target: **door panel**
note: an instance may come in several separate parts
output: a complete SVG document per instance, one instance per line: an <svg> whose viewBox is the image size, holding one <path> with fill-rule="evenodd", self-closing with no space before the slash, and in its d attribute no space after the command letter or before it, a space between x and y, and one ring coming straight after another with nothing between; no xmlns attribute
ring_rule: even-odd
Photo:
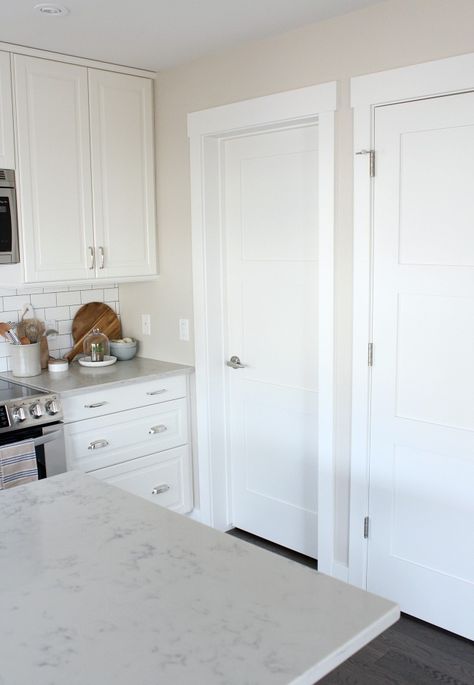
<svg viewBox="0 0 474 685"><path fill-rule="evenodd" d="M48 281L92 278L94 273L90 268L89 246L94 244L92 223L87 70L83 67L35 58L14 55L17 105L20 207L24 231L23 254L27 281Z"/></svg>
<svg viewBox="0 0 474 685"><path fill-rule="evenodd" d="M317 553L317 317L317 126L309 126L296 129L259 133L225 142L225 213L227 253L228 352L239 356L246 368L228 371L230 393L233 524L238 527L314 557Z"/></svg>
<svg viewBox="0 0 474 685"><path fill-rule="evenodd" d="M368 561L368 589L399 602L403 611L473 639L474 635L474 418L474 199L474 94L470 93L377 108L375 118L377 173L374 183L374 278L373 315L374 366L372 372L370 471L370 531Z"/></svg>

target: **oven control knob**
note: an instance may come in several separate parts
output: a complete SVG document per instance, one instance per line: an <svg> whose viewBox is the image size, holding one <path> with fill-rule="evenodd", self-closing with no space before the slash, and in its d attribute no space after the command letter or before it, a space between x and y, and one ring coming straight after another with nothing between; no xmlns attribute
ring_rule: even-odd
<svg viewBox="0 0 474 685"><path fill-rule="evenodd" d="M47 402L46 403L45 407L48 414L53 415L57 414L59 411L59 406L56 400L51 400Z"/></svg>
<svg viewBox="0 0 474 685"><path fill-rule="evenodd" d="M35 418L40 418L43 414L43 410L40 403L39 402L32 405L31 404L30 411L31 415Z"/></svg>
<svg viewBox="0 0 474 685"><path fill-rule="evenodd" d="M18 407L13 409L13 417L14 421L19 422L23 422L26 418L26 413L23 407Z"/></svg>

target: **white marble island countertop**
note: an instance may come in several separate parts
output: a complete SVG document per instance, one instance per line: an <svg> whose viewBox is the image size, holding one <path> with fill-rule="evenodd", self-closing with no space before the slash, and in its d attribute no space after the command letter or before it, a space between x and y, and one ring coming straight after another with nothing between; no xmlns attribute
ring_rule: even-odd
<svg viewBox="0 0 474 685"><path fill-rule="evenodd" d="M84 475L73 472L0 493L0 665L0 685L238 685L311 685L397 620L399 613L396 605L219 532Z"/></svg>

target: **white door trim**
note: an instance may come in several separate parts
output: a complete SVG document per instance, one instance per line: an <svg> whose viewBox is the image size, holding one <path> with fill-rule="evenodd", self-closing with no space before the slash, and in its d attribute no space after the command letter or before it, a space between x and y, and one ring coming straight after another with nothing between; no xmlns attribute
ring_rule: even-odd
<svg viewBox="0 0 474 685"><path fill-rule="evenodd" d="M354 244L353 299L353 360L350 516L349 561L349 582L362 587L366 586L367 557L368 545L363 536L363 522L368 513L369 495L369 455L371 375L367 360L368 344L371 340L372 318L372 235L373 181L369 176L367 156L357 154L354 158ZM373 149L375 107L386 104L439 96L474 90L474 53L358 77L351 79L351 104L354 110L354 152ZM378 352L374 347L374 364Z"/></svg>
<svg viewBox="0 0 474 685"><path fill-rule="evenodd" d="M222 222L220 202L220 143L229 136L267 128L284 127L312 121L319 125L319 331L319 490L319 568L327 573L333 573L334 555L334 469L333 458L334 389L334 319L333 305L334 279L334 112L336 108L336 82L324 84L276 94L188 114L188 133L190 140L193 275L195 339L197 449L198 511L193 515L205 523L221 529L230 528L231 522L230 489L226 426L227 391L224 340L224 298L222 240Z"/></svg>

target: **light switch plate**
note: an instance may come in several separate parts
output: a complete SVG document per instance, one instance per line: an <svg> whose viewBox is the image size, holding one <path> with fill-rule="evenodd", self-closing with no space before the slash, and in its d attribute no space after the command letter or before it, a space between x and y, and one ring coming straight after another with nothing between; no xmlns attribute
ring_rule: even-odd
<svg viewBox="0 0 474 685"><path fill-rule="evenodd" d="M151 335L151 318L150 314L142 314L142 334L145 335Z"/></svg>
<svg viewBox="0 0 474 685"><path fill-rule="evenodd" d="M182 341L189 341L189 320L187 319L180 319L179 322L179 339Z"/></svg>

